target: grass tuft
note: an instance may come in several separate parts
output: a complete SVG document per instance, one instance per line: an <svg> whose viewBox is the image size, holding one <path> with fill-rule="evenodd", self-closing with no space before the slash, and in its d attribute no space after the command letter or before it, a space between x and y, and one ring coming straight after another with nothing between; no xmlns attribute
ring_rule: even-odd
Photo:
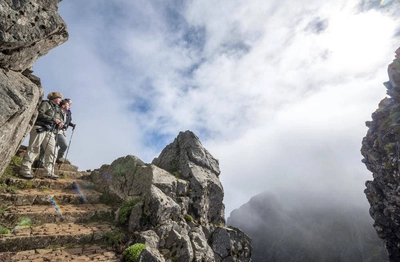
<svg viewBox="0 0 400 262"><path fill-rule="evenodd" d="M118 220L120 224L123 224L127 222L129 218L131 212L134 205L136 205L140 200L139 198L135 198L133 199L122 203L119 213Z"/></svg>
<svg viewBox="0 0 400 262"><path fill-rule="evenodd" d="M133 245L125 249L125 250L122 254L124 258L125 261L130 262L136 262L140 254L146 247L145 245L140 243L137 243Z"/></svg>

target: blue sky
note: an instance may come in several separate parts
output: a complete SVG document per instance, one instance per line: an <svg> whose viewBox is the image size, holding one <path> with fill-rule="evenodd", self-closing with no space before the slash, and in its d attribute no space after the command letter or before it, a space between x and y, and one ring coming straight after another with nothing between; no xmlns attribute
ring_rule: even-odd
<svg viewBox="0 0 400 262"><path fill-rule="evenodd" d="M373 177L361 162L361 141L366 133L365 121L369 120L386 91L382 83L388 80L387 66L394 58L394 52L399 46L399 19L399 1L395 0L382 7L379 1L334 0L320 1L267 1L263 0L181 1L64 0L59 5L59 12L67 24L70 37L66 43L54 49L34 63L34 74L41 78L45 93L59 91L73 100L73 119L77 126L72 140L68 158L82 170L99 168L103 164L109 164L116 158L130 154L150 163L181 131L192 130L216 159L220 159L221 177L225 192L226 215L246 202L254 195L264 191L281 192L288 190L308 194L313 193L344 197L358 204L368 206L363 192L365 181Z"/></svg>

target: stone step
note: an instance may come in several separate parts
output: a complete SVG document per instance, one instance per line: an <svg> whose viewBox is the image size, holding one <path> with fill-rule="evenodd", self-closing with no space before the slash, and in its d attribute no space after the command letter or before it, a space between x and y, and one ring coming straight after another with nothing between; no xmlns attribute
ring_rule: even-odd
<svg viewBox="0 0 400 262"><path fill-rule="evenodd" d="M59 176L62 176L62 178L79 179L89 178L90 174L89 172L82 171L78 171L60 170L55 168L53 173ZM45 170L42 168L37 168L39 169L33 168L32 169L32 175L36 177L42 177L42 172Z"/></svg>
<svg viewBox="0 0 400 262"><path fill-rule="evenodd" d="M4 203L9 203L17 206L36 205L48 205L71 204L79 204L88 203L95 204L99 203L100 199L101 193L93 190L87 189L56 189L44 190L33 188L34 189L15 190L15 193L0 193L0 200Z"/></svg>
<svg viewBox="0 0 400 262"><path fill-rule="evenodd" d="M62 178L55 180L44 178L39 178L28 180L23 178L15 177L11 177L5 182L10 186L14 186L19 189L26 189L33 188L45 190L50 189L77 189L75 188L84 189L90 189L94 188L94 184L91 181L79 179Z"/></svg>
<svg viewBox="0 0 400 262"><path fill-rule="evenodd" d="M1 223L9 228L23 224L29 223L33 225L37 225L47 223L69 223L73 222L82 223L90 221L111 221L114 217L114 212L110 207L103 204L90 204L72 205L69 204L65 205L60 205L56 206L52 205L17 206L9 206L3 213L0 222Z"/></svg>
<svg viewBox="0 0 400 262"><path fill-rule="evenodd" d="M68 171L77 172L78 170L78 166L73 165L69 164L61 164L57 163L54 165L54 169L55 171L58 170Z"/></svg>
<svg viewBox="0 0 400 262"><path fill-rule="evenodd" d="M116 255L110 247L103 246L99 245L76 245L69 247L54 248L42 249L30 250L18 252L6 252L0 253L0 261L20 262L25 261L35 262L54 261L66 262L73 261L79 262L92 261L107 261L112 262L117 261L121 261L121 258Z"/></svg>
<svg viewBox="0 0 400 262"><path fill-rule="evenodd" d="M69 171L78 171L78 166L72 165L73 164L61 163L56 163L55 165L55 169L59 169ZM17 151L16 156L20 157L21 159L25 156L24 155L26 152L27 147L23 145L21 145L19 149ZM35 165L37 164L37 160L34 161L36 162L32 163Z"/></svg>
<svg viewBox="0 0 400 262"><path fill-rule="evenodd" d="M58 170L54 170L54 172L55 174L64 178L77 179L86 179L86 180L90 179L90 173L82 171L74 171Z"/></svg>
<svg viewBox="0 0 400 262"><path fill-rule="evenodd" d="M100 223L96 222L95 223L83 224L68 223L56 224L46 224L39 226L25 227L23 226L14 228L10 234L0 234L0 252L15 252L36 249L42 249L51 246L64 246L72 243L77 244L86 244L94 242L99 242L107 232L111 232L116 229L109 223L104 222Z"/></svg>

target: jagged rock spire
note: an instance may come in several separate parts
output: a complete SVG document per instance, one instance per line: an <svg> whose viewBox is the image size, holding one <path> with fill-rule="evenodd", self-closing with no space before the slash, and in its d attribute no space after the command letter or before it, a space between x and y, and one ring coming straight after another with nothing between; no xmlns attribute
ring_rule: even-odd
<svg viewBox="0 0 400 262"><path fill-rule="evenodd" d="M166 146L162 151L159 157L154 159L152 163L162 168L171 172L177 171L179 170L184 177L190 177L190 171L187 169L188 173L184 172L185 166L191 163L209 170L217 176L220 174L219 163L202 145L199 139L193 132L189 131L180 132L178 136L174 141L174 142Z"/></svg>
<svg viewBox="0 0 400 262"><path fill-rule="evenodd" d="M222 185L218 178L220 171L218 161L203 147L198 137L191 131L180 132L174 142L165 147L158 158L155 158L151 163L172 173L174 173L181 178L190 182L190 191L189 196L190 200L188 213L197 219L206 222L211 222L216 224L225 223L223 199L224 194ZM209 197L211 195L214 197Z"/></svg>

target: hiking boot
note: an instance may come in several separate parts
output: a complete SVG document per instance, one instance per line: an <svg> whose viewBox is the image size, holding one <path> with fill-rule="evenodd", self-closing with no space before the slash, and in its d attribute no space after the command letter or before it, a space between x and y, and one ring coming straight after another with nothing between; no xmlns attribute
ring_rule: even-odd
<svg viewBox="0 0 400 262"><path fill-rule="evenodd" d="M19 176L26 179L32 179L35 177L29 173L19 173Z"/></svg>
<svg viewBox="0 0 400 262"><path fill-rule="evenodd" d="M56 160L56 163L64 163L65 162L65 158L60 158Z"/></svg>
<svg viewBox="0 0 400 262"><path fill-rule="evenodd" d="M51 175L45 175L42 177L51 179L55 180L59 178L60 177L54 174L49 174Z"/></svg>

